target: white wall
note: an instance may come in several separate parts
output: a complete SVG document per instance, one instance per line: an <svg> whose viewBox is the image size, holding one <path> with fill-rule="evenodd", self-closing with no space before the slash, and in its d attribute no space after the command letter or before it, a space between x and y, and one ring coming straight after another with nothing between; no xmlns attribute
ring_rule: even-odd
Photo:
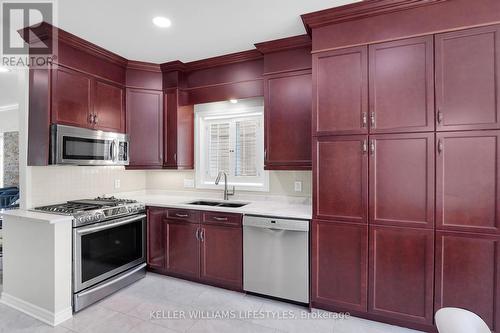
<svg viewBox="0 0 500 333"><path fill-rule="evenodd" d="M19 131L19 112L17 108L16 109L5 111L0 111L0 133L8 132Z"/></svg>

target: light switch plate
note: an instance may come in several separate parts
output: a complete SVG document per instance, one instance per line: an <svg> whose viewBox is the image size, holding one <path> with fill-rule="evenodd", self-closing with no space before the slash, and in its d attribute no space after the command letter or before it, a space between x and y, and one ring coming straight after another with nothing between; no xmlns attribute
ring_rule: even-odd
<svg viewBox="0 0 500 333"><path fill-rule="evenodd" d="M119 179L115 179L114 183L114 187L115 189L119 189L121 186L121 180Z"/></svg>
<svg viewBox="0 0 500 333"><path fill-rule="evenodd" d="M194 188L194 179L184 179L184 188Z"/></svg>
<svg viewBox="0 0 500 333"><path fill-rule="evenodd" d="M294 191L297 192L302 192L302 181L295 181L294 184Z"/></svg>

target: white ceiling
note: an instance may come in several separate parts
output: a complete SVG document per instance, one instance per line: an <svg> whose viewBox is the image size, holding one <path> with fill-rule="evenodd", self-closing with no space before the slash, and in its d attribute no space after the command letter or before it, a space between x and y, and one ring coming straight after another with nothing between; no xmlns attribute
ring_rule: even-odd
<svg viewBox="0 0 500 333"><path fill-rule="evenodd" d="M360 0L194 0L150 0L146 1L118 0L59 0L58 5L57 25L63 29L131 60L135 60L159 63L175 60L180 60L186 62L251 49L254 43L297 35L306 33L300 18L301 14L355 2ZM164 16L172 19L172 26L167 29L160 29L153 25L152 20L154 16Z"/></svg>

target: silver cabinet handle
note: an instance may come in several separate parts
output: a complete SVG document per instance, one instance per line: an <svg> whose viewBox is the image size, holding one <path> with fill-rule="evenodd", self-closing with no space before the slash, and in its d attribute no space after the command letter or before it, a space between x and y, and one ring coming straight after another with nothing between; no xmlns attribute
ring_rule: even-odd
<svg viewBox="0 0 500 333"><path fill-rule="evenodd" d="M94 124L98 124L98 117L95 113L94 116Z"/></svg>
<svg viewBox="0 0 500 333"><path fill-rule="evenodd" d="M370 126L373 128L375 128L375 122L376 124L375 117L375 112L370 112Z"/></svg>
<svg viewBox="0 0 500 333"><path fill-rule="evenodd" d="M443 143L441 139L439 139L438 144L438 145L437 149L439 154L441 154L444 148L444 147Z"/></svg>
<svg viewBox="0 0 500 333"><path fill-rule="evenodd" d="M177 217L186 218L190 215L188 214L186 214L176 213L175 216Z"/></svg>
<svg viewBox="0 0 500 333"><path fill-rule="evenodd" d="M366 112L362 112L362 126L364 129L367 125L367 114Z"/></svg>
<svg viewBox="0 0 500 333"><path fill-rule="evenodd" d="M90 124L93 124L94 115L93 114L89 114L88 121Z"/></svg>
<svg viewBox="0 0 500 333"><path fill-rule="evenodd" d="M264 149L264 160L267 161L267 149Z"/></svg>
<svg viewBox="0 0 500 333"><path fill-rule="evenodd" d="M215 219L217 221L226 221L229 219L226 217L220 217L214 216L213 219Z"/></svg>
<svg viewBox="0 0 500 333"><path fill-rule="evenodd" d="M200 230L199 226L196 230L195 236L197 240L200 240Z"/></svg>
<svg viewBox="0 0 500 333"><path fill-rule="evenodd" d="M373 155L375 154L375 140L370 140L370 154Z"/></svg>
<svg viewBox="0 0 500 333"><path fill-rule="evenodd" d="M363 140L362 145L362 151L364 155L366 153L368 148L367 145L367 140Z"/></svg>
<svg viewBox="0 0 500 333"><path fill-rule="evenodd" d="M175 153L174 152L173 157L173 158L176 163L177 159L177 154Z"/></svg>
<svg viewBox="0 0 500 333"><path fill-rule="evenodd" d="M442 111L440 110L438 110L437 115L437 120L438 124L442 124L444 119L444 116Z"/></svg>
<svg viewBox="0 0 500 333"><path fill-rule="evenodd" d="M205 236L205 229L203 228L201 228L200 237L200 239L203 243Z"/></svg>

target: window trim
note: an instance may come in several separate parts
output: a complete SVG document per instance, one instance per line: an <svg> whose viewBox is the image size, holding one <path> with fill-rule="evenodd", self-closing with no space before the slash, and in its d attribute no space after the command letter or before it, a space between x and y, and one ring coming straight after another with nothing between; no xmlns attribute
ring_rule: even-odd
<svg viewBox="0 0 500 333"><path fill-rule="evenodd" d="M224 105L227 102L211 103L209 104L218 104L212 108L206 108L202 107L195 111L195 189L222 189L224 184L215 185L215 182L206 182L204 175L207 166L203 166L202 157L200 154L200 148L208 143L200 141L206 137L206 132L203 126L205 126L205 120L212 120L229 118L233 119L237 117L245 118L251 116L260 116L261 122L261 137L260 141L262 146L261 150L263 154L259 154L262 165L262 169L258 170L262 172L262 184L251 185L248 183L242 183L228 182L228 186L235 186L237 191L269 192L269 172L264 169L264 123L265 119L264 114L264 105L252 105L253 103L247 106L242 103L243 105L234 106Z"/></svg>

